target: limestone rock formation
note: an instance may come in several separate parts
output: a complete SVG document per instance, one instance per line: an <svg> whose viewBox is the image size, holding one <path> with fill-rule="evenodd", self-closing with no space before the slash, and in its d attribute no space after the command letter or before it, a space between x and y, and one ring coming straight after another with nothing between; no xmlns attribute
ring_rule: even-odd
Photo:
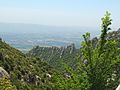
<svg viewBox="0 0 120 90"><path fill-rule="evenodd" d="M0 69L0 78L2 78L6 76L9 77L9 75L6 70L4 70L1 66Z"/></svg>

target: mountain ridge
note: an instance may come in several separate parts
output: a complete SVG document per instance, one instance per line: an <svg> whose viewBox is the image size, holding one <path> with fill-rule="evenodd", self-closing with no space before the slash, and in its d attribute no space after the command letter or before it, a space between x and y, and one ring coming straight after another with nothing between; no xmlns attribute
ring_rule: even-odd
<svg viewBox="0 0 120 90"><path fill-rule="evenodd" d="M78 48L76 48L74 44L70 44L72 45L69 45L65 47L59 47L55 46L49 47L45 47L37 46L30 50L27 54L29 56L38 57L42 59L42 61L45 61L55 68L59 69L58 70L62 69L61 71L65 70L64 69L64 67L63 63L67 64L72 67L73 67L77 64L74 64L79 61L76 61L76 57L79 57L80 55L80 50L78 50L82 47ZM119 46L120 48L120 29L116 30L118 31L112 31L108 33L107 38L110 39L116 40L118 48ZM98 43L99 37L95 37L91 39L91 41L94 47L95 46L96 46L97 41Z"/></svg>
<svg viewBox="0 0 120 90"><path fill-rule="evenodd" d="M8 73L10 77L11 82L15 85L18 90L29 90L33 88L36 90L39 90L39 88L44 89L42 90L47 89L54 88L53 84L51 80L51 75L53 78L54 74L55 73L56 73L55 69L54 69L46 63L45 62L41 62L41 60L39 58L35 59L37 58L32 58L28 57L20 51L12 47L1 40L0 43L0 66L5 69Z"/></svg>

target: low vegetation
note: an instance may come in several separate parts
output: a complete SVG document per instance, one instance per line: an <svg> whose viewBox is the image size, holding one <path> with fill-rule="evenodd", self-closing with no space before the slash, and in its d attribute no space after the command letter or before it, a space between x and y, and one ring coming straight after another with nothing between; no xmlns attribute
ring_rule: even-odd
<svg viewBox="0 0 120 90"><path fill-rule="evenodd" d="M90 38L90 33L86 33L84 36L83 34L84 40L83 44L82 42L81 53L82 55L79 57L77 58L79 59L78 66L77 68L73 69L68 66L67 67L66 71L69 76L69 78L65 79L66 78L56 77L57 82L56 84L59 89L60 90L115 90L115 88L119 85L120 81L120 57L119 52L120 49L116 46L118 41L117 41L113 39L108 39L107 37L107 33L110 29L111 30L109 26L111 25L111 21L110 14L107 12L105 16L102 18L102 22L101 29L102 29L100 39L94 44Z"/></svg>
<svg viewBox="0 0 120 90"><path fill-rule="evenodd" d="M18 50L14 48L13 48L4 42L0 38L0 67L4 68L9 75L9 79L5 77L0 79L0 90L115 90L119 84L120 82L120 42L119 38L116 37L117 33L113 32L112 34L107 32L112 29L109 27L112 23L112 21L110 17L110 13L106 12L105 16L102 19L101 30L101 34L99 38L96 38L92 39L91 40L90 33L85 33L87 34L83 35L84 40L82 43L80 50L76 49L74 46L74 44L67 47L66 48L62 47L61 48L55 47L49 47L43 48L38 46L34 48L26 55L22 53Z"/></svg>

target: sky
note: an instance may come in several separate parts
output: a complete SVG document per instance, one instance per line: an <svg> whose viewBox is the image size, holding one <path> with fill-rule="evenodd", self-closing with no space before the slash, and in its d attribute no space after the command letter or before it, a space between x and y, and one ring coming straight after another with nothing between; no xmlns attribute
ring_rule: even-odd
<svg viewBox="0 0 120 90"><path fill-rule="evenodd" d="M54 26L65 26L84 27L96 27L100 26L101 21L101 17L105 14L106 11L109 11L113 20L113 23L112 27L115 28L119 28L120 26L120 0L0 0L0 22L9 23L23 23L36 24Z"/></svg>

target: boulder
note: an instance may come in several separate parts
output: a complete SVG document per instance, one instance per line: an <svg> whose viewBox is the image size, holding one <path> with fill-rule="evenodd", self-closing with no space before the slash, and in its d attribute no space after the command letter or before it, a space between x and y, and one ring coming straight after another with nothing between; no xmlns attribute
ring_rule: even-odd
<svg viewBox="0 0 120 90"><path fill-rule="evenodd" d="M53 77L51 75L47 73L46 76L49 78Z"/></svg>
<svg viewBox="0 0 120 90"><path fill-rule="evenodd" d="M120 90L120 84L116 89L116 90Z"/></svg>
<svg viewBox="0 0 120 90"><path fill-rule="evenodd" d="M0 69L0 78L2 78L6 76L9 77L9 75L6 70L4 70L1 66Z"/></svg>

